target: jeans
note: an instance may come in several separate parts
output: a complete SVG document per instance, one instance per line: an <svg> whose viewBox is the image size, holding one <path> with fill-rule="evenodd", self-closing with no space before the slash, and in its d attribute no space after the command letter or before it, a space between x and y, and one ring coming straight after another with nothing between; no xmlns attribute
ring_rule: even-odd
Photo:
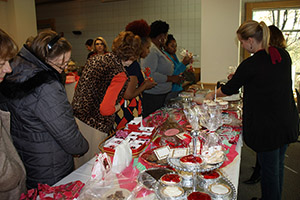
<svg viewBox="0 0 300 200"><path fill-rule="evenodd" d="M261 182L262 200L281 200L283 182L284 170L284 163L285 153L288 145L285 145L281 147L272 151L263 152L259 152L257 153L259 164L260 162L261 168Z"/></svg>

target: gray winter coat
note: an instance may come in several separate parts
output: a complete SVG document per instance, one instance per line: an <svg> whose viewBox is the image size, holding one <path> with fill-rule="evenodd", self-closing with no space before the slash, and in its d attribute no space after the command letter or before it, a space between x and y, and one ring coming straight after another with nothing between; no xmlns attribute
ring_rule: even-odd
<svg viewBox="0 0 300 200"><path fill-rule="evenodd" d="M11 63L13 72L7 76L0 86L1 93L9 100L0 104L1 109L7 109L11 114L11 133L14 144L25 166L27 175L27 188L35 188L41 183L52 185L70 173L74 169L73 155L82 155L88 151L88 143L79 131L73 115L72 109L67 99L65 89L63 85L60 81L61 77L59 73L49 65L41 61L36 57L24 46L21 50L18 55Z"/></svg>
<svg viewBox="0 0 300 200"><path fill-rule="evenodd" d="M25 184L26 176L25 169L23 164L12 142L10 135L10 113L0 110L0 200L15 200L20 198L21 194L26 192L26 182Z"/></svg>

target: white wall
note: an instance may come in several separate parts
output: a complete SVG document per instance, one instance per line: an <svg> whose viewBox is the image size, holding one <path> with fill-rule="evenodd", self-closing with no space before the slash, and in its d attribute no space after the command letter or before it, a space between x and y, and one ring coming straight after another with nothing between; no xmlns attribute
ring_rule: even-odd
<svg viewBox="0 0 300 200"><path fill-rule="evenodd" d="M7 8L7 2L1 1L0 2L0 28L2 28L2 29L7 31L8 24L7 15L7 11L6 6Z"/></svg>
<svg viewBox="0 0 300 200"><path fill-rule="evenodd" d="M28 37L37 34L36 22L35 1L33 0L9 0L6 2L0 2L0 27L9 34L15 40L19 47L23 45Z"/></svg>
<svg viewBox="0 0 300 200"><path fill-rule="evenodd" d="M226 78L229 65L237 66L239 62L239 51L235 33L240 24L240 14L241 0L226 0L226 4L223 0L202 0L201 11L201 58L201 81L204 82L215 83L219 80Z"/></svg>
<svg viewBox="0 0 300 200"><path fill-rule="evenodd" d="M179 46L184 47L195 54L200 55L200 61L193 64L194 67L201 67L201 79L205 82L214 82L226 78L228 65L238 65L239 61L238 56L238 47L235 40L235 32L239 25L240 19L244 20L244 2L250 2L277 1L275 0L125 0L107 3L103 3L99 0L82 0L37 6L36 11L36 15L37 19L44 19L55 18L56 32L64 32L65 36L71 43L73 47L72 56L77 65L84 65L88 53L83 45L88 38L94 38L98 36L103 36L111 47L113 39L123 30L128 22L138 19L145 19L149 24L155 20L160 19L170 23L170 33L174 34ZM9 0L5 2L0 1L0 26L14 37L17 41L19 45L23 44L26 38L36 33L35 14L35 7L34 0ZM82 31L82 35L76 36L72 34L73 29Z"/></svg>
<svg viewBox="0 0 300 200"><path fill-rule="evenodd" d="M65 37L70 41L73 47L72 56L77 65L84 65L88 53L85 48L84 44L87 39L101 36L105 38L108 43L109 47L111 47L112 42L119 32L125 29L126 25L133 20L144 19L150 24L154 21L160 19L167 22L170 26L169 33L174 35L177 41L178 45L184 47L195 54L200 54L200 45L201 1L197 0L129 0L113 2L103 3L99 0L87 0L83 1L79 1L65 2L57 4L52 4L37 6L37 19L43 19L54 18L56 22L56 32L64 32ZM73 29L82 31L82 35L76 36L72 34ZM199 68L199 62L192 65Z"/></svg>

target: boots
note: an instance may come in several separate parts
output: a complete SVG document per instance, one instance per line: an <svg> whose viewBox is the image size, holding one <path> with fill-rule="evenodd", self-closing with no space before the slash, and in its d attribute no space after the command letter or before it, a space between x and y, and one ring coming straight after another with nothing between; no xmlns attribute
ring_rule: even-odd
<svg viewBox="0 0 300 200"><path fill-rule="evenodd" d="M254 168L254 170L250 178L250 179L247 180L242 183L249 184L254 184L258 183L261 179L260 172L260 168L261 168L259 163L257 159L256 162L256 164Z"/></svg>

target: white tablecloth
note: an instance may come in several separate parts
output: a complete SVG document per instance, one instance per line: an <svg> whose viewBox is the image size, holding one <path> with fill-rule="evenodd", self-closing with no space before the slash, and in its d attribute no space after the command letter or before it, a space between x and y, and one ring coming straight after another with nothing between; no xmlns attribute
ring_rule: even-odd
<svg viewBox="0 0 300 200"><path fill-rule="evenodd" d="M94 163L95 162L95 158L93 158L87 162L79 168L55 184L55 186L68 183L74 181L79 180L85 183L88 181L91 175L91 171ZM234 160L230 164L223 168L221 169L224 173L230 180L234 185L236 187L236 191L238 190L238 186L240 167L240 163L241 159L240 155L241 155L242 140L242 136L240 136L239 140L236 147L236 150L238 154Z"/></svg>

